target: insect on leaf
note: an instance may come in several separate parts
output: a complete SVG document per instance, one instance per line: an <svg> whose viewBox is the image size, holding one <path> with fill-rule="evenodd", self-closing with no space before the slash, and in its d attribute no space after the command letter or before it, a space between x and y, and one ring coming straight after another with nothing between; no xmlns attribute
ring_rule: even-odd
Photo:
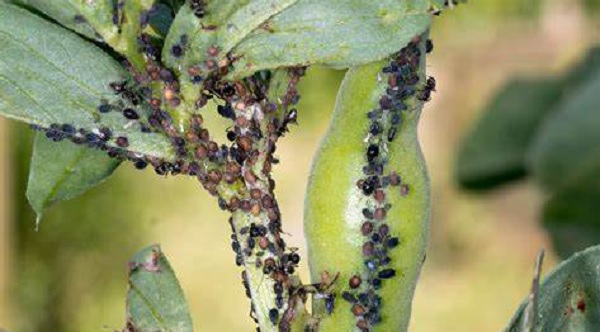
<svg viewBox="0 0 600 332"><path fill-rule="evenodd" d="M0 4L0 85L0 115L29 123L44 128L49 128L53 124L69 124L78 129L84 129L89 132L105 128L111 131L113 138L106 143L111 146L116 145L114 138L122 136L127 137L129 142L128 150L140 154L168 159L173 156L171 145L165 136L154 133L143 133L140 129L141 124L132 122L124 118L120 110L124 107L136 108L139 113L150 112L143 105L135 107L117 96L109 86L109 83L126 80L129 76L120 65L100 49L71 32L46 21L22 9L12 5ZM104 103L109 103L114 106L111 112L101 113L98 107Z"/></svg>

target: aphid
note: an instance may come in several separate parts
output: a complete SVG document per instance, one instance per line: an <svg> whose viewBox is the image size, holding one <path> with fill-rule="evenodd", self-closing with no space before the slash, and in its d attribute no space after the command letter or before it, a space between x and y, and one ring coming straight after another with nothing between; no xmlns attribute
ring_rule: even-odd
<svg viewBox="0 0 600 332"><path fill-rule="evenodd" d="M138 120L140 117L138 113L134 110L130 108L125 108L122 113L123 113L124 117L130 120Z"/></svg>
<svg viewBox="0 0 600 332"><path fill-rule="evenodd" d="M349 285L351 289L355 289L359 287L361 285L362 281L362 280L359 275L355 275L351 277L349 281Z"/></svg>
<svg viewBox="0 0 600 332"><path fill-rule="evenodd" d="M335 306L335 294L327 294L324 301L325 301L325 308L328 315L330 315L333 313Z"/></svg>
<svg viewBox="0 0 600 332"><path fill-rule="evenodd" d="M218 114L225 118L232 119L230 120L235 120L235 112L229 103L225 105L219 105L217 106L217 110Z"/></svg>
<svg viewBox="0 0 600 332"><path fill-rule="evenodd" d="M68 136L75 134L76 131L75 127L69 124L63 124L61 127L62 132L65 134L70 135Z"/></svg>
<svg viewBox="0 0 600 332"><path fill-rule="evenodd" d="M364 194L364 195L368 196L372 194L374 192L375 188L374 184L371 181L367 180L362 183L362 187L361 188Z"/></svg>
<svg viewBox="0 0 600 332"><path fill-rule="evenodd" d="M293 124L297 124L298 113L296 108L290 110L290 111L286 116L278 130L278 135L281 136L287 132L288 130L288 126L290 123Z"/></svg>
<svg viewBox="0 0 600 332"><path fill-rule="evenodd" d="M379 154L379 147L376 145L369 145L369 147L367 149L367 159L370 161L374 160Z"/></svg>
<svg viewBox="0 0 600 332"><path fill-rule="evenodd" d="M381 284L381 279L375 278L371 281L371 284L376 290L381 288L382 282Z"/></svg>
<svg viewBox="0 0 600 332"><path fill-rule="evenodd" d="M396 275L396 271L393 269L385 269L378 272L378 277L382 279L388 279L392 278Z"/></svg>
<svg viewBox="0 0 600 332"><path fill-rule="evenodd" d="M202 18L206 15L206 11L205 7L206 5L203 0L190 0L190 7L192 10L195 16L200 19Z"/></svg>
<svg viewBox="0 0 600 332"><path fill-rule="evenodd" d="M145 160L141 159L139 159L135 161L134 165L136 169L141 170L146 168L148 164Z"/></svg>
<svg viewBox="0 0 600 332"><path fill-rule="evenodd" d="M127 138L128 137L121 136L119 137L117 137L116 142L115 142L117 146L124 148L126 148L129 146L129 142ZM91 134L92 135L96 136L97 135ZM88 141L89 143L89 140Z"/></svg>
<svg viewBox="0 0 600 332"><path fill-rule="evenodd" d="M396 237L391 237L393 238L388 238L386 241L386 245L388 248L392 248L396 247L399 243L399 239Z"/></svg>
<svg viewBox="0 0 600 332"><path fill-rule="evenodd" d="M279 319L279 311L275 308L273 308L269 310L269 318L272 324L275 325L276 325Z"/></svg>
<svg viewBox="0 0 600 332"><path fill-rule="evenodd" d="M352 313L356 316L360 316L364 315L366 311L365 307L357 303L353 305L351 309Z"/></svg>
<svg viewBox="0 0 600 332"><path fill-rule="evenodd" d="M123 82L113 82L109 83L110 88L118 95L122 93L126 90L126 81L121 81Z"/></svg>
<svg viewBox="0 0 600 332"><path fill-rule="evenodd" d="M391 127L388 131L387 138L388 142L392 142L395 138L397 134L397 130L396 127Z"/></svg>
<svg viewBox="0 0 600 332"><path fill-rule="evenodd" d="M428 39L426 42L426 48L425 46L426 52L426 53L430 53L432 52L434 47L433 43L431 39Z"/></svg>
<svg viewBox="0 0 600 332"><path fill-rule="evenodd" d="M366 221L368 222L364 222L361 227L361 233L365 236L369 235L373 230L373 224L374 223Z"/></svg>
<svg viewBox="0 0 600 332"><path fill-rule="evenodd" d="M351 293L347 291L344 291L342 294L342 298L346 301L353 304L357 302L357 300L355 296Z"/></svg>
<svg viewBox="0 0 600 332"><path fill-rule="evenodd" d="M183 54L183 48L178 44L174 44L171 49L171 53L174 57L178 58L182 56Z"/></svg>
<svg viewBox="0 0 600 332"><path fill-rule="evenodd" d="M370 131L369 132L373 135L377 135L381 133L382 131L381 124L380 126L379 122L373 122L370 127Z"/></svg>

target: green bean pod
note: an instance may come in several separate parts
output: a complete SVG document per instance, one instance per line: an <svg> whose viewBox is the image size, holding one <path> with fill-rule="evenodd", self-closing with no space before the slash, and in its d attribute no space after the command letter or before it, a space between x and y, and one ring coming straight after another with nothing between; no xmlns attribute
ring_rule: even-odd
<svg viewBox="0 0 600 332"><path fill-rule="evenodd" d="M319 331L407 331L414 290L425 256L429 224L429 186L427 173L417 136L417 127L422 107L434 87L435 81L424 77L425 59L425 41L418 38L389 59L350 69L344 79L338 95L332 122L315 159L306 195L305 210L305 231L308 244L311 274L313 283L324 283L323 273L328 271L331 281L338 272L340 276L328 287L323 286L313 302L313 314L318 319Z"/></svg>

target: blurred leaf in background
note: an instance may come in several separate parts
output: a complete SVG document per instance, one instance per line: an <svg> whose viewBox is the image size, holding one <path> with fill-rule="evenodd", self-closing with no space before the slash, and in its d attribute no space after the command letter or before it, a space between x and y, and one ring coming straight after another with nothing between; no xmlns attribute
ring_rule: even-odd
<svg viewBox="0 0 600 332"><path fill-rule="evenodd" d="M468 189L490 189L531 174L550 197L544 208L543 223L550 233L559 254L565 257L590 245L599 243L600 221L592 212L600 201L600 87L600 47L592 49L582 62L560 78L517 79L509 83L497 95L471 132L463 141L456 168L456 178L462 187Z"/></svg>
<svg viewBox="0 0 600 332"><path fill-rule="evenodd" d="M126 283L124 269L128 258L140 245L145 233L144 228L140 226L139 210L135 208L139 203L126 198L134 191L121 172L111 181L74 199L52 207L45 215L45 222L37 233L34 226L35 215L28 203L25 193L32 150L33 132L24 124L11 124L11 140L12 167L16 172L12 185L13 216L19 222L14 224L12 240L14 244L12 297L15 303L15 309L19 313L16 330L25 332L54 331L68 332L97 331L103 327L99 323L94 329L82 328L89 321L112 322L122 322L124 305L114 305L121 302Z"/></svg>

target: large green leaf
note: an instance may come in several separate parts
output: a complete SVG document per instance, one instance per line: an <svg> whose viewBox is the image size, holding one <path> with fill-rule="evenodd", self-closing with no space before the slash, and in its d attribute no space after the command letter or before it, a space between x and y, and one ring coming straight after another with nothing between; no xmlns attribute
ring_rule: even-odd
<svg viewBox="0 0 600 332"><path fill-rule="evenodd" d="M473 131L464 138L459 156L456 171L458 182L464 187L472 189L486 189L508 181L523 177L526 173L526 156L530 142L543 119L549 114L562 95L562 84L557 80L548 78L546 79L517 79L510 82L498 93L474 127Z"/></svg>
<svg viewBox="0 0 600 332"><path fill-rule="evenodd" d="M522 304L512 319L505 331L510 332L591 332L600 331L600 245L576 254L556 267L547 277L539 288L538 299L538 313L533 331L527 329L524 322L528 300Z"/></svg>
<svg viewBox="0 0 600 332"><path fill-rule="evenodd" d="M319 64L336 67L348 67L378 60L402 48L414 37L427 29L431 19L431 8L440 6L437 1L421 0L400 1L394 0L371 1L353 0L260 0L239 2L229 1L212 2L207 5L205 17L197 21L188 6L183 7L178 14L168 37L163 54L166 64L176 69L197 64L209 58L207 51L209 47L217 47L220 52L216 60L223 59L229 52L236 58L230 76L234 78L246 76L258 70L300 65ZM168 52L185 33L190 39L190 49L181 61Z"/></svg>
<svg viewBox="0 0 600 332"><path fill-rule="evenodd" d="M587 247L600 244L600 222L597 209L600 202L600 157L597 165L590 167L589 171L581 174L576 180L569 183L557 192L545 203L543 211L543 225L548 231L552 240L554 248L561 257L567 257L575 252Z"/></svg>
<svg viewBox="0 0 600 332"><path fill-rule="evenodd" d="M116 0L96 0L92 1L76 0L10 0L8 1L42 13L64 26L90 38L103 40L117 51L126 56L139 69L143 69L144 61L142 54L138 50L138 38L142 30L140 19L142 12L147 11L152 7L154 0L119 1L119 6Z"/></svg>
<svg viewBox="0 0 600 332"><path fill-rule="evenodd" d="M118 99L110 88L109 83L127 78L127 74L119 64L97 47L66 30L50 23L20 8L10 5L0 4L0 82L0 114L15 119L47 128L54 124L68 124L91 131L103 127L111 129L113 137L122 136L128 137L130 143L129 150L151 156L172 158L171 145L165 136L153 133L142 133L138 124L131 125L119 112L99 113L98 107L103 99L115 103Z"/></svg>
<svg viewBox="0 0 600 332"><path fill-rule="evenodd" d="M237 44L231 46L232 53L241 57L234 64L234 75L245 76L255 71L267 68L308 64L321 64L338 68L354 66L381 59L405 46L413 37L424 32L429 26L431 18L429 1L416 0L406 1L389 0L375 1L351 0L299 0L295 5L275 16L265 23L266 28L256 29Z"/></svg>
<svg viewBox="0 0 600 332"><path fill-rule="evenodd" d="M130 263L129 288L127 295L127 324L124 331L131 332L190 332L194 330L186 301L176 277L165 256L158 245L152 245L145 248L135 255Z"/></svg>
<svg viewBox="0 0 600 332"><path fill-rule="evenodd" d="M590 172L590 168L598 167L600 155L600 71L597 71L587 82L576 87L558 108L547 120L536 135L530 149L530 167L535 177L545 188L551 192L565 186L571 182L576 181L580 174Z"/></svg>
<svg viewBox="0 0 600 332"><path fill-rule="evenodd" d="M55 202L72 198L95 186L111 175L119 164L118 160L108 157L105 152L75 145L71 142L52 142L39 132L35 139L33 154L30 169L27 191L27 197L31 205L38 215L38 222L41 217L43 210Z"/></svg>

